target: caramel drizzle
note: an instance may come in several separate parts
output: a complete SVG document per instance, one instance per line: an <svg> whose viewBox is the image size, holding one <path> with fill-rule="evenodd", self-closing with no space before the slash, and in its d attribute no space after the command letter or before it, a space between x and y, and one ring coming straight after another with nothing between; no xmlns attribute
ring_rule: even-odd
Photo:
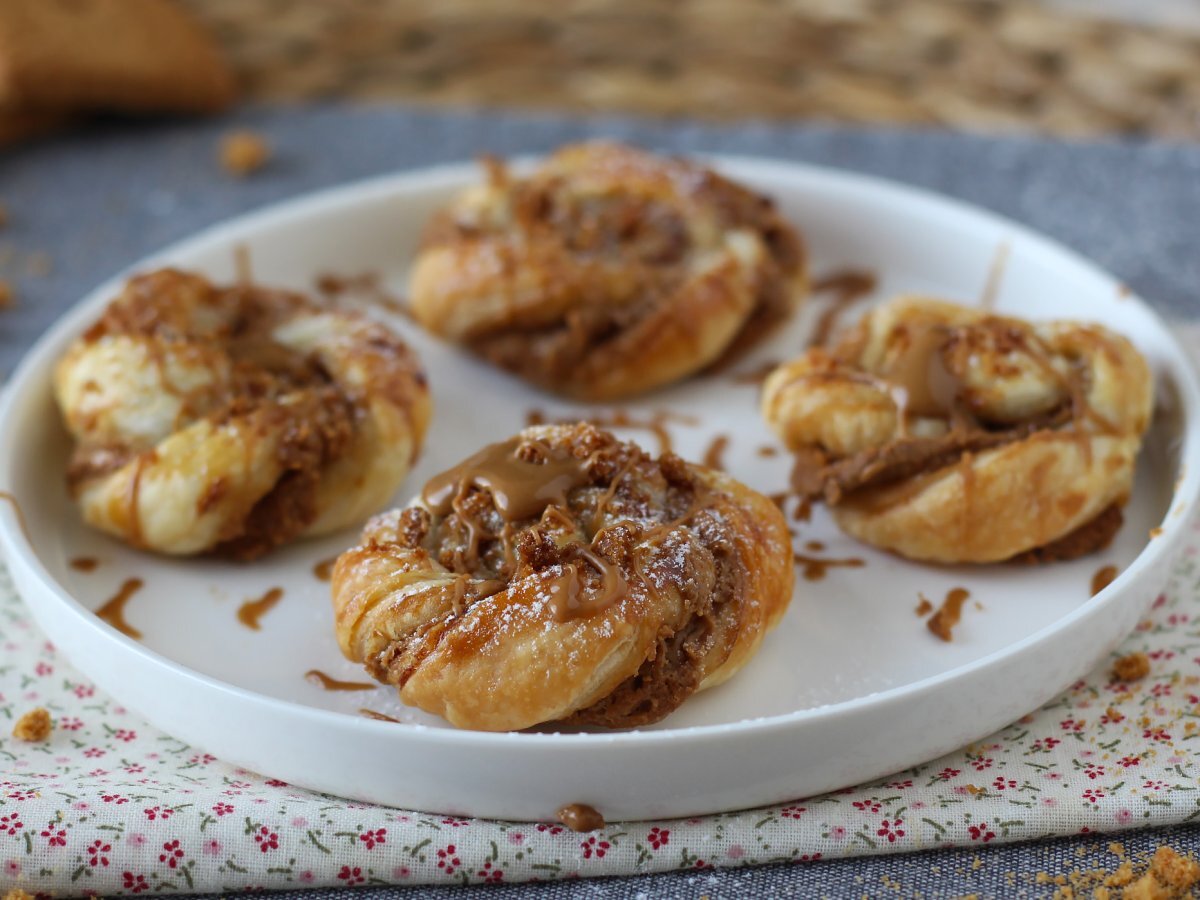
<svg viewBox="0 0 1200 900"><path fill-rule="evenodd" d="M133 639L139 640L143 637L142 632L129 624L125 618L125 608L132 595L143 587L144 583L141 578L130 578L123 583L115 595L96 611L96 616L115 629Z"/></svg>
<svg viewBox="0 0 1200 900"><path fill-rule="evenodd" d="M723 455L730 442L730 436L722 434L713 438L706 450L702 460L705 467L719 471L724 471Z"/></svg>
<svg viewBox="0 0 1200 900"><path fill-rule="evenodd" d="M778 456L779 452L778 448L772 445L763 445L757 448L757 455L762 458L772 458Z"/></svg>
<svg viewBox="0 0 1200 900"><path fill-rule="evenodd" d="M316 562L312 570L314 577L321 581L327 582L331 580L334 566L338 558L337 556Z"/></svg>
<svg viewBox="0 0 1200 900"><path fill-rule="evenodd" d="M283 589L276 587L268 590L262 597L244 602L238 609L237 616L240 623L253 630L261 630L260 618L277 604L283 595Z"/></svg>
<svg viewBox="0 0 1200 900"><path fill-rule="evenodd" d="M914 611L918 617L923 617L935 609L929 599L922 593L918 593L919 602Z"/></svg>
<svg viewBox="0 0 1200 900"><path fill-rule="evenodd" d="M69 561L70 567L78 571L86 573L94 571L99 566L99 561L92 557L77 557Z"/></svg>
<svg viewBox="0 0 1200 900"><path fill-rule="evenodd" d="M856 557L841 559L811 557L803 554L794 553L795 564L803 566L802 574L807 581L816 581L823 580L826 576L828 569L837 567L858 568L865 566L865 560Z"/></svg>
<svg viewBox="0 0 1200 900"><path fill-rule="evenodd" d="M836 329L840 317L847 307L875 291L878 283L877 276L873 273L865 270L847 269L831 273L815 281L811 287L814 294L828 293L833 294L821 315L809 342L810 347L827 345L832 334Z"/></svg>
<svg viewBox="0 0 1200 900"><path fill-rule="evenodd" d="M317 669L311 669L305 673L305 679L311 683L322 688L327 691L348 692L372 690L379 686L374 683L344 681L336 679Z"/></svg>
<svg viewBox="0 0 1200 900"><path fill-rule="evenodd" d="M1091 596L1097 595L1109 585L1116 577L1118 573L1118 568L1114 565L1106 565L1095 572L1091 580Z"/></svg>
<svg viewBox="0 0 1200 900"><path fill-rule="evenodd" d="M942 604L926 623L930 632L946 643L952 640L952 629L960 620L963 607L970 594L965 588L953 588L947 594Z"/></svg>

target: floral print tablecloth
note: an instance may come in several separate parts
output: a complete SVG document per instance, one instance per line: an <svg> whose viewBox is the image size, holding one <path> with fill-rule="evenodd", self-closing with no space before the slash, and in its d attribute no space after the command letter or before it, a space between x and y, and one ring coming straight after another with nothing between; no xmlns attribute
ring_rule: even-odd
<svg viewBox="0 0 1200 900"><path fill-rule="evenodd" d="M839 857L1188 822L1200 817L1200 528L1193 525L1169 586L1119 652L1147 652L1151 673L1135 683L1112 681L1108 665L1094 672L1044 709L961 751L861 787L763 809L685 820L610 825L598 833L576 834L555 823L530 824L475 820L367 806L301 790L280 781L230 766L157 730L103 694L59 657L32 622L0 567L0 887L58 895L217 891L331 885L499 882L625 874ZM51 710L57 726L47 743L24 743L8 737L16 717L39 705Z"/></svg>

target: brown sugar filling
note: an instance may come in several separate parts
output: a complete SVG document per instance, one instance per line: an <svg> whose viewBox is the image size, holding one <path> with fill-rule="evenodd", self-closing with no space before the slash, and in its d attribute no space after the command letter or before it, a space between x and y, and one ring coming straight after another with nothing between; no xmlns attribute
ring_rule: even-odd
<svg viewBox="0 0 1200 900"><path fill-rule="evenodd" d="M109 335L146 336L153 363L163 372L162 384L182 397L182 410L175 424L176 430L206 418L217 425L256 412L262 435L282 431L276 458L283 473L272 490L257 502L236 532L224 536L214 553L249 560L299 535L317 517L316 496L322 469L345 452L354 436L356 403L340 389L315 356L301 353L271 340L271 331L287 316L316 306L301 295L246 285L218 289L201 279L168 269L132 279L125 292L83 336L90 343ZM110 474L137 458L146 466L155 460L151 446L99 445L85 441L76 446L67 469L68 488L77 493L87 481ZM173 390L166 369L169 358L210 353L215 348L232 363L232 383L220 392L206 386L192 391ZM200 500L199 513L221 498L226 486L215 481ZM210 310L218 326L197 325L196 308ZM138 467L130 497L135 501L142 467ZM396 341L396 353L404 350Z"/></svg>
<svg viewBox="0 0 1200 900"><path fill-rule="evenodd" d="M462 579L456 608L449 615L425 624L366 662L371 675L400 687L472 605L533 574L552 573L561 587L553 614L560 619L593 614L622 599L631 587L678 590L685 610L678 630L664 627L651 654L637 672L602 699L554 724L566 727L629 727L658 721L677 707L699 687L706 658L727 656L735 629L726 627L734 620L741 581L732 543L719 519L703 509L706 491L682 460L669 453L654 461L638 448L588 426L579 426L565 444L518 438L491 447L431 481L424 490L425 507L413 507L401 513L397 542L403 548L423 550Z"/></svg>
<svg viewBox="0 0 1200 900"><path fill-rule="evenodd" d="M517 229L527 236L520 242L536 249L536 259L566 259L595 273L621 272L621 296L614 296L610 278L581 279L568 285L551 280L543 287L548 291L571 290L574 300L561 319L536 326L526 324L490 329L468 341L473 351L494 363L535 382L557 383L571 375L583 360L642 327L651 328L673 295L691 276L687 256L693 245L681 211L662 201L634 194L574 197L562 176L510 180L500 164L493 163L510 193ZM679 192L716 207L719 227L748 229L757 232L768 251L756 278L756 307L716 365L728 363L789 314L792 307L790 278L803 269L805 249L794 231L780 217L769 198L759 196L705 169L673 160L668 165ZM445 214L431 228L423 244L476 242L486 233L476 225L457 222ZM506 248L509 265L519 265L525 258Z"/></svg>

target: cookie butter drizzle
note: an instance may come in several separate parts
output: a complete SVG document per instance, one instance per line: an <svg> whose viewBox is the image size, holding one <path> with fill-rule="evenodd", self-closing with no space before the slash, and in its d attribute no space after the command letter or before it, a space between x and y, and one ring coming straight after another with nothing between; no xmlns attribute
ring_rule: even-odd
<svg viewBox="0 0 1200 900"><path fill-rule="evenodd" d="M0 490L0 499L7 500L12 507L20 528L27 542L32 546L32 542L24 513L15 495L7 491Z"/></svg>
<svg viewBox="0 0 1200 900"><path fill-rule="evenodd" d="M794 559L797 565L803 566L802 573L804 578L809 581L818 581L824 579L829 568L841 567L850 568L862 568L866 562L860 558L848 558L842 559L820 558L794 553Z"/></svg>
<svg viewBox="0 0 1200 900"><path fill-rule="evenodd" d="M305 673L305 679L327 691L347 692L371 690L379 686L373 683L345 681L336 679L317 669L311 669Z"/></svg>
<svg viewBox="0 0 1200 900"><path fill-rule="evenodd" d="M877 278L875 274L865 270L847 269L831 273L815 281L812 286L812 294L828 293L833 295L823 311L809 342L809 346L823 346L827 344L838 323L840 317L845 308L865 296L874 292L877 286Z"/></svg>
<svg viewBox="0 0 1200 900"><path fill-rule="evenodd" d="M283 595L283 589L275 587L268 590L262 597L244 602L238 609L237 616L240 623L253 630L261 630L260 618L277 604Z"/></svg>
<svg viewBox="0 0 1200 900"><path fill-rule="evenodd" d="M1117 567L1113 565L1106 565L1095 572L1091 581L1091 596L1095 596L1108 586L1115 578L1118 573Z"/></svg>
<svg viewBox="0 0 1200 900"><path fill-rule="evenodd" d="M565 826L573 832L588 832L605 828L606 822L602 815L593 807L587 804L575 803L564 806L557 811L556 818Z"/></svg>
<svg viewBox="0 0 1200 900"><path fill-rule="evenodd" d="M673 448L673 441L667 425L672 422L679 424L695 426L699 423L695 417L662 410L656 411L647 419L636 419L626 410L615 410L608 413L583 416L568 416L555 419L549 418L543 410L533 409L526 413L526 426L533 426L547 424L574 424L578 422L585 422L599 428L616 428L646 431L654 435L659 445L659 454L671 452Z"/></svg>
<svg viewBox="0 0 1200 900"><path fill-rule="evenodd" d="M517 437L487 446L455 467L434 477L423 487L422 500L432 513L444 517L455 511L467 529L467 553L464 562L473 566L478 560L479 529L461 505L471 487L488 489L498 513L506 523L505 532L511 523L541 515L543 522L550 524L556 519L572 530L576 524L561 511L571 490L590 483L587 460L539 441ZM581 561L593 567L601 576L600 590L592 595L585 594L578 563L567 563L546 587L555 620L560 622L601 611L628 595L628 584L617 566L585 547L575 549ZM617 473L596 506L593 523L598 519L632 466L632 462ZM454 609L459 610L466 595L467 577L456 579ZM483 584L484 594L505 588L504 581L490 580ZM541 461L523 458L522 448L526 448ZM506 560L512 551L506 539L505 550Z"/></svg>
<svg viewBox="0 0 1200 900"><path fill-rule="evenodd" d="M721 434L713 438L706 450L703 459L703 466L720 471L724 471L723 455L729 444L730 440L729 435Z"/></svg>
<svg viewBox="0 0 1200 900"><path fill-rule="evenodd" d="M589 480L582 461L539 442L514 438L487 446L455 467L432 478L423 489L422 498L426 506L436 515L447 516L470 487L486 488L491 494L497 510L505 521L511 522L537 515L550 504L565 505L567 492ZM542 463L525 461L516 454L522 444L537 447L542 457Z"/></svg>
<svg viewBox="0 0 1200 900"><path fill-rule="evenodd" d="M332 557L327 559L319 561L315 563L312 570L314 577L321 581L331 581L334 566L338 557Z"/></svg>
<svg viewBox="0 0 1200 900"><path fill-rule="evenodd" d="M960 620L963 607L970 594L965 588L953 588L947 594L941 606L926 623L928 630L943 641L948 642L952 640L952 629Z"/></svg>
<svg viewBox="0 0 1200 900"><path fill-rule="evenodd" d="M142 638L142 633L127 622L124 613L125 607L130 598L143 587L144 583L141 578L130 578L125 581L114 596L96 611L96 615L112 627L137 641Z"/></svg>

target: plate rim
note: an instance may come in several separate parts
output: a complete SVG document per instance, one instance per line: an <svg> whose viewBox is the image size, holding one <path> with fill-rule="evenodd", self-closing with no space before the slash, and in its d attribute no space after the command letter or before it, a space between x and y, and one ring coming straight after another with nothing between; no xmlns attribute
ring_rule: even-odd
<svg viewBox="0 0 1200 900"><path fill-rule="evenodd" d="M408 735L415 739L448 745L487 745L498 741L542 747L557 744L600 746L626 743L649 747L696 739L775 732L815 718L838 719L902 700L913 700L950 682L992 667L1061 636L1082 618L1102 614L1141 571L1171 559L1186 528L1172 528L1148 543L1107 588L1070 612L1033 633L984 656L919 680L845 700L772 715L719 723L658 729L603 732L487 732L411 723L386 723L266 695L190 668L106 626L48 571L25 533L11 503L0 503L0 546L9 564L23 565L56 600L98 638L117 643L122 651L218 692L322 723L379 735ZM169 264L173 257L204 251L216 244L252 240L255 233L298 218L329 213L388 195L466 185L478 173L477 163L460 161L380 174L329 186L260 206L210 224L128 265L75 301L27 350L0 393L0 489L18 494L11 486L13 420L28 397L49 386L36 381L39 370L49 374L58 355L132 272ZM994 211L930 189L866 173L775 157L696 153L689 155L736 177L768 180L779 177L806 185L827 183L840 190L885 197L924 212L933 212L990 226L1039 256L1051 255L1119 291L1121 283L1092 260L1057 240ZM1200 503L1200 376L1159 312L1132 292L1124 300L1137 306L1163 340L1165 368L1175 381L1182 418L1179 477L1167 505L1166 519L1192 520ZM539 155L520 155L511 160L516 167L529 166Z"/></svg>

